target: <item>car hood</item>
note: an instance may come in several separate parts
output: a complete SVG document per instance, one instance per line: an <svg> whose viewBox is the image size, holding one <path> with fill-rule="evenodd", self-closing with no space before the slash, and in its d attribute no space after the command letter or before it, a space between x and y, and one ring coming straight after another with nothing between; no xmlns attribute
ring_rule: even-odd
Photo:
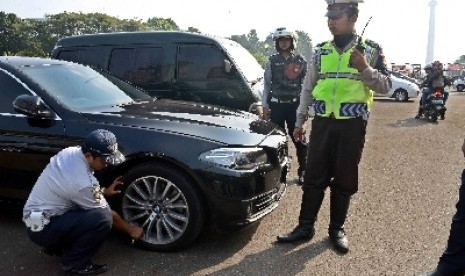
<svg viewBox="0 0 465 276"><path fill-rule="evenodd" d="M158 132L170 132L192 136L215 141L231 145L257 145L269 135L274 134L284 135L275 124L262 120L257 116L247 112L236 110L232 110L216 106L206 104L163 99L134 103L118 106L106 107L84 113L82 114L89 120L116 125L123 125L129 127L152 129Z"/></svg>

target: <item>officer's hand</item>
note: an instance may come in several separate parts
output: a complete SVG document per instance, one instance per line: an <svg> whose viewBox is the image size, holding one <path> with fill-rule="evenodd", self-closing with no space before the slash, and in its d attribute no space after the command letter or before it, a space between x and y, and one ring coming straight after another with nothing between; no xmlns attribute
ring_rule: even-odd
<svg viewBox="0 0 465 276"><path fill-rule="evenodd" d="M111 196L122 193L121 192L120 188L119 190L118 188L123 185L122 176L120 176L116 178L115 179L111 185L107 187L104 191L104 195L107 196Z"/></svg>
<svg viewBox="0 0 465 276"><path fill-rule="evenodd" d="M262 118L264 120L268 120L270 119L270 115L271 111L268 107L263 107L263 111Z"/></svg>
<svg viewBox="0 0 465 276"><path fill-rule="evenodd" d="M293 132L293 134L294 140L299 141L305 136L306 131L301 127L296 127Z"/></svg>
<svg viewBox="0 0 465 276"><path fill-rule="evenodd" d="M364 53L363 53L356 49L353 49L349 61L349 65L350 63L351 67L357 69L358 72L362 72L363 71L369 66L367 61L366 60Z"/></svg>

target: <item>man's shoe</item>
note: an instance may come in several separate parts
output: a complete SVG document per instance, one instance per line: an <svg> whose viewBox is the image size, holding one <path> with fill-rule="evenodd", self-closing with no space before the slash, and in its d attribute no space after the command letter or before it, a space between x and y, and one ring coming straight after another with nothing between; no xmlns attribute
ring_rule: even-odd
<svg viewBox="0 0 465 276"><path fill-rule="evenodd" d="M343 229L330 229L329 232L329 236L331 241L335 247L336 250L340 252L346 254L349 250L349 242Z"/></svg>
<svg viewBox="0 0 465 276"><path fill-rule="evenodd" d="M421 115L422 114L417 114L415 117L415 119L420 119Z"/></svg>
<svg viewBox="0 0 465 276"><path fill-rule="evenodd" d="M80 269L64 268L65 271L67 275L96 275L101 274L107 271L108 269L107 265L105 264L101 265L95 264L89 264L84 268Z"/></svg>
<svg viewBox="0 0 465 276"><path fill-rule="evenodd" d="M299 225L291 232L287 234L277 236L277 242L282 243L289 243L303 241L307 241L311 240L314 236L315 235L315 231L314 227L309 228L303 227Z"/></svg>

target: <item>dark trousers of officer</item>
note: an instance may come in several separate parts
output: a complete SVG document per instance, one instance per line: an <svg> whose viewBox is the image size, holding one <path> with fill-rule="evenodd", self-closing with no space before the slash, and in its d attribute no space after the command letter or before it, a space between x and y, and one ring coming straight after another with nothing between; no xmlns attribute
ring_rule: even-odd
<svg viewBox="0 0 465 276"><path fill-rule="evenodd" d="M339 230L343 228L349 206L351 196L357 192L358 188L358 167L364 146L367 121L361 118L343 119L324 118L316 116L312 121L312 127L310 137L306 171L303 187L302 203L299 220L299 224L307 229L314 226L324 195L324 191L329 185L331 190L330 203L330 223L329 230Z"/></svg>
<svg viewBox="0 0 465 276"><path fill-rule="evenodd" d="M299 102L297 101L293 103L277 103L273 102L269 103L271 111L270 118L271 121L279 126L286 131L286 124L287 126L287 132L290 136L295 147L299 166L299 172L305 170L306 163L307 149L307 145L295 140L293 136L296 120L296 112Z"/></svg>
<svg viewBox="0 0 465 276"><path fill-rule="evenodd" d="M59 216L52 217L49 223L39 232L33 232L28 228L27 233L30 239L35 243L45 248L46 252L62 254L62 266L80 270L91 263L91 259L102 245L112 226L112 216L111 211L107 208L98 208L88 210L77 210L69 211Z"/></svg>
<svg viewBox="0 0 465 276"><path fill-rule="evenodd" d="M451 227L446 250L444 252L439 261L437 269L441 274L446 276L453 275L465 275L465 169L462 173L462 182L459 191L459 200L456 205L457 210L452 220Z"/></svg>

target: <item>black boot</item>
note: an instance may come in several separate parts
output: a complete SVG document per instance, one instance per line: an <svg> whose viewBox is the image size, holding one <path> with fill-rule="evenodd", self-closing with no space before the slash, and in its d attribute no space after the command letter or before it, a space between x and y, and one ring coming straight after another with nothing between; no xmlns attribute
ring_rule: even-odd
<svg viewBox="0 0 465 276"><path fill-rule="evenodd" d="M331 189L330 202L330 223L328 231L331 242L332 242L337 250L342 253L347 253L349 250L349 243L346 235L344 229L344 225L349 207L351 195L339 192L334 189Z"/></svg>
<svg viewBox="0 0 465 276"><path fill-rule="evenodd" d="M324 197L324 190L318 189L304 189L302 200L298 226L294 230L287 234L277 236L277 241L281 243L288 243L293 242L304 241L312 239L315 233L314 225Z"/></svg>

